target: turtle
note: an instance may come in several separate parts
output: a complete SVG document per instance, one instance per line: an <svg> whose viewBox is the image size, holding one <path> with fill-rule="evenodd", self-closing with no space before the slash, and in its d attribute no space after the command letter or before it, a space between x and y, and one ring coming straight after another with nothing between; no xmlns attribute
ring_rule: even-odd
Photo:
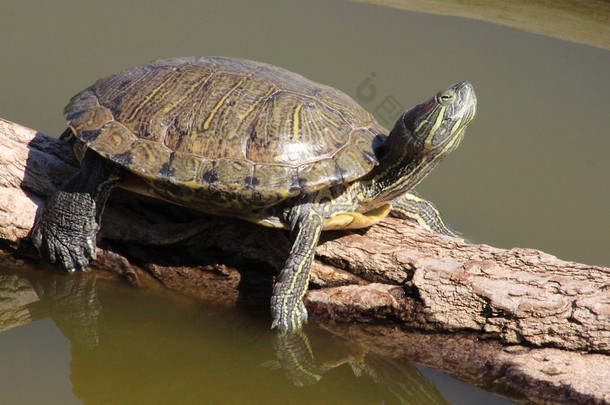
<svg viewBox="0 0 610 405"><path fill-rule="evenodd" d="M118 186L209 214L234 217L262 225L290 230L291 251L275 282L271 299L272 327L282 332L299 331L308 318L303 299L308 287L310 269L322 230L366 228L391 215L414 221L435 232L456 236L443 222L435 206L412 190L447 154L456 149L475 114L477 100L471 83L461 80L401 114L390 132L347 94L284 69L264 63L225 57L188 57L153 61L103 78L73 97L65 108L67 132L78 140L74 149L81 163L80 172L49 197L36 219L31 239L43 257L70 272L86 269L95 255L96 239L104 206L111 191Z"/></svg>

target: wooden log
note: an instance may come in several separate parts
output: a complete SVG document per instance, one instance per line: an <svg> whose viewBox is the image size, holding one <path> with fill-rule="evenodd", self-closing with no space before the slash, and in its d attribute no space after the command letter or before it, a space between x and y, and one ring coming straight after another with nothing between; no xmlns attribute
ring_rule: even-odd
<svg viewBox="0 0 610 405"><path fill-rule="evenodd" d="M389 219L369 229L351 232L326 232L316 252L316 261L312 269L311 288L306 297L310 318L339 325L354 321L370 324L389 323L433 331L476 333L500 343L537 348L551 347L568 356L587 356L587 363L601 366L587 374L588 388L566 387L595 401L610 401L610 371L607 366L610 349L610 269L565 261L533 249L504 250L431 233L401 220ZM209 217L144 197L118 192L110 200L102 224L102 243L98 244L97 259L91 266L103 272L124 276L134 284L151 286L161 284L183 293L233 305L252 303L267 305L276 268L282 265L289 248L285 232L225 218ZM33 252L26 238L34 222L36 210L47 196L79 169L68 144L7 121L0 120L0 245L6 254ZM533 381L545 380L531 371L529 375ZM503 364L508 361L505 355L499 362Z"/></svg>

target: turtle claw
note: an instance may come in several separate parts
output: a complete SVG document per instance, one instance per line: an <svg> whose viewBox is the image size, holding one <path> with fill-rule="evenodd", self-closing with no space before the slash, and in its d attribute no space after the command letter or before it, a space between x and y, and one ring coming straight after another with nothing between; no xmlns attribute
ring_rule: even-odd
<svg viewBox="0 0 610 405"><path fill-rule="evenodd" d="M280 333L292 333L302 329L303 324L307 322L307 311L302 299L296 299L296 297L291 297L287 299L280 296L274 296L272 299L272 312L273 320L271 328L277 328Z"/></svg>
<svg viewBox="0 0 610 405"><path fill-rule="evenodd" d="M56 229L54 233L50 228L51 224L45 223L38 223L35 229L35 233L36 237L32 239L33 244L37 247L42 257L53 263L59 263L63 269L69 273L73 273L77 271L85 271L89 264L87 257L88 248L80 243L80 239L73 234Z"/></svg>
<svg viewBox="0 0 610 405"><path fill-rule="evenodd" d="M39 216L33 230L31 240L40 252L41 256L50 262L60 264L64 270L70 273L78 271L86 271L89 264L88 256L95 259L96 234L98 227L95 217L95 204L92 199L83 198L82 194L77 198L71 193L61 191L54 194L49 200Z"/></svg>

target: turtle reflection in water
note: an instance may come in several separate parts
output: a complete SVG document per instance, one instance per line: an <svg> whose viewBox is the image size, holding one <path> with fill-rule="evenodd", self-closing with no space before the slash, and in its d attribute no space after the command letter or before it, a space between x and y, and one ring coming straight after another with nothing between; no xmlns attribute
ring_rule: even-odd
<svg viewBox="0 0 610 405"><path fill-rule="evenodd" d="M208 213L239 218L262 225L290 229L292 248L274 288L271 304L273 326L283 332L299 331L308 316L302 299L307 288L311 263L322 230L363 228L375 224L389 214L413 220L434 231L451 235L432 204L411 191L443 158L457 147L475 114L476 98L470 82L458 82L402 114L389 134L370 115L344 93L280 68L261 63L221 57L162 59L99 80L92 86L72 98L65 110L69 128L65 133L75 136L79 142L75 149L81 160L81 172L51 196L37 219L32 238L43 257L71 272L88 268L88 257L95 257L96 236L104 206L109 193L129 175L143 181L122 183L135 191Z"/></svg>

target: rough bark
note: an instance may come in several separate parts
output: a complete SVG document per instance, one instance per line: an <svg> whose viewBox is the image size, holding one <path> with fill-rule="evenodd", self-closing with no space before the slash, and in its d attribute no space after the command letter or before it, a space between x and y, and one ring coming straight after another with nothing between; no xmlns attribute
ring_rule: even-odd
<svg viewBox="0 0 610 405"><path fill-rule="evenodd" d="M434 234L399 220L389 219L370 229L356 232L327 232L317 250L311 279L312 288L305 298L311 319L329 323L328 327L355 339L367 340L360 335L373 325L345 333L345 323L355 321L372 325L391 323L399 326L375 331L381 342L396 337L394 331L410 327L439 332L466 332L490 339L496 343L472 344L462 355L455 353L456 363L466 356L489 362L488 376L509 370L518 370L509 380L523 389L544 385L553 388L545 394L527 391L556 401L564 398L601 403L610 400L610 369L608 360L610 351L610 269L563 261L537 250L527 249L504 250ZM190 295L234 305L268 302L275 269L283 263L288 247L285 232L223 218L211 218L150 199L119 192L109 202L102 227L103 241L98 246L98 259L92 265L97 269L122 276L139 285L163 285ZM36 256L26 240L38 207L49 193L68 179L78 169L68 144L0 119L0 240L6 252ZM588 366L577 379L570 370L575 363ZM535 351L542 360L525 365ZM371 343L372 350L384 351L385 345ZM491 344L497 349L491 359L486 348ZM545 367L550 365L556 371L545 373ZM559 391L565 396L547 394ZM394 345L402 346L400 338Z"/></svg>

